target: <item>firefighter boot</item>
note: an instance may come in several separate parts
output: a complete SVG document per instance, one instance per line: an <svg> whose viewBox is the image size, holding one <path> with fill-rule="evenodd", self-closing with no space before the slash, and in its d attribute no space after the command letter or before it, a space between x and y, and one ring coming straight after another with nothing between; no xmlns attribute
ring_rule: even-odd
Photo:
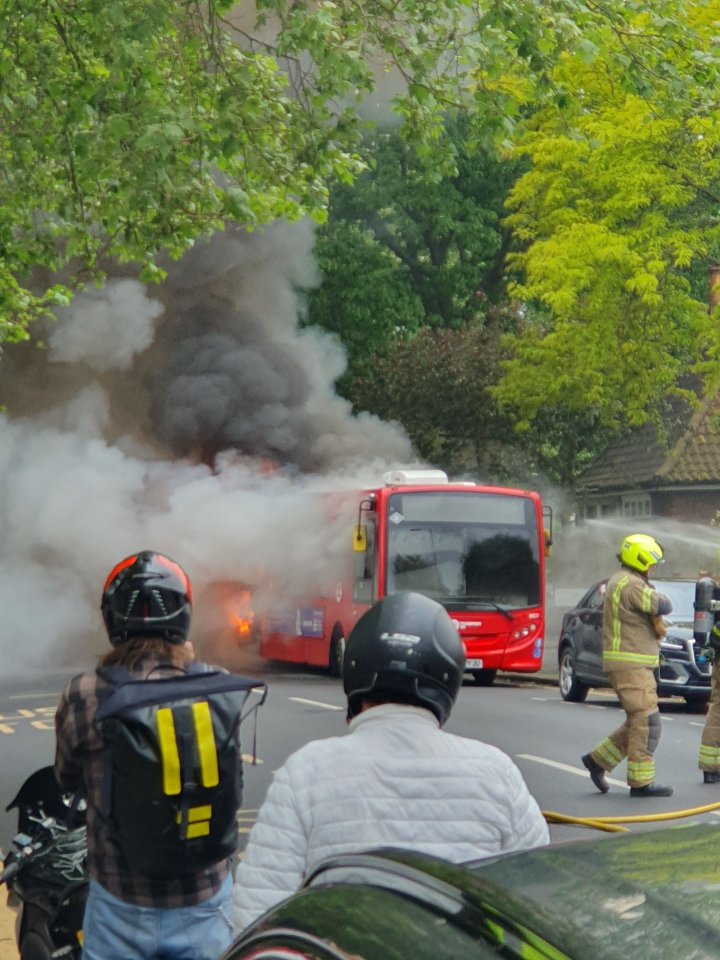
<svg viewBox="0 0 720 960"><path fill-rule="evenodd" d="M709 771L705 770L707 771L703 771L703 780L704 784L709 784L720 783L720 771Z"/></svg>
<svg viewBox="0 0 720 960"><path fill-rule="evenodd" d="M666 797L673 794L673 788L669 786L659 785L654 783L639 787L630 787L630 797Z"/></svg>
<svg viewBox="0 0 720 960"><path fill-rule="evenodd" d="M593 783L601 793L607 793L609 790L609 786L606 781L605 776L605 771L594 759L591 754L586 754L581 757L582 762L589 772Z"/></svg>

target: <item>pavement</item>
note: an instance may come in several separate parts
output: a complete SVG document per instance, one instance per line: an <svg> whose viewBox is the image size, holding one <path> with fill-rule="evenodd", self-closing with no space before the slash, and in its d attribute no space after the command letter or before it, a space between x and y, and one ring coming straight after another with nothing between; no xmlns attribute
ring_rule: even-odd
<svg viewBox="0 0 720 960"><path fill-rule="evenodd" d="M15 941L15 914L3 901L0 905L0 960L19 960L19 955Z"/></svg>

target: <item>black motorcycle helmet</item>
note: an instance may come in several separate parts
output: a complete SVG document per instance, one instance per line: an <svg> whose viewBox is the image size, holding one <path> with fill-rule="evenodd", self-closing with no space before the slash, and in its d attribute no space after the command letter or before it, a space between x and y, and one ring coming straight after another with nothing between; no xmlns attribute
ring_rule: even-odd
<svg viewBox="0 0 720 960"><path fill-rule="evenodd" d="M118 563L107 577L103 590L101 608L108 635L113 646L127 642L132 636L143 635L159 636L174 644L184 644L190 627L192 608L192 591L187 575L177 563L164 555L150 551L142 551Z"/></svg>
<svg viewBox="0 0 720 960"><path fill-rule="evenodd" d="M348 719L359 714L363 699L404 703L422 706L432 712L442 726L448 718L459 692L465 668L465 651L457 630L446 610L438 603L424 595L408 592L399 592L386 597L369 609L358 621L349 636L343 662L344 689L348 699Z"/></svg>

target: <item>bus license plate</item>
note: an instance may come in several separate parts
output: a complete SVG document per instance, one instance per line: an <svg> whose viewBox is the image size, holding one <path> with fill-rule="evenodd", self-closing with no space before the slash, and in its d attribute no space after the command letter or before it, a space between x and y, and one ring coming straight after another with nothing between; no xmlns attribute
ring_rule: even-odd
<svg viewBox="0 0 720 960"><path fill-rule="evenodd" d="M483 659L467 659L466 662L466 669L470 670L473 669L479 669L483 668Z"/></svg>

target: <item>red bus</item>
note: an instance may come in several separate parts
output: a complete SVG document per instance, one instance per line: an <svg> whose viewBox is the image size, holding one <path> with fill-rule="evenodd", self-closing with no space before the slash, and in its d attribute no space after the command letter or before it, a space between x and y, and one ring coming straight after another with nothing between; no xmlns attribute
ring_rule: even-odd
<svg viewBox="0 0 720 960"><path fill-rule="evenodd" d="M391 593L404 590L422 593L440 602L454 619L466 648L468 670L480 685L493 684L497 671L536 672L542 665L545 625L545 553L551 541L551 513L535 492L463 482L449 482L444 472L433 470L399 470L384 474L383 485L354 493L358 519L348 540L347 565L323 594L301 601L285 613L271 612L265 617L260 636L260 654L267 659L324 667L340 676L346 638L360 615L375 601Z"/></svg>

